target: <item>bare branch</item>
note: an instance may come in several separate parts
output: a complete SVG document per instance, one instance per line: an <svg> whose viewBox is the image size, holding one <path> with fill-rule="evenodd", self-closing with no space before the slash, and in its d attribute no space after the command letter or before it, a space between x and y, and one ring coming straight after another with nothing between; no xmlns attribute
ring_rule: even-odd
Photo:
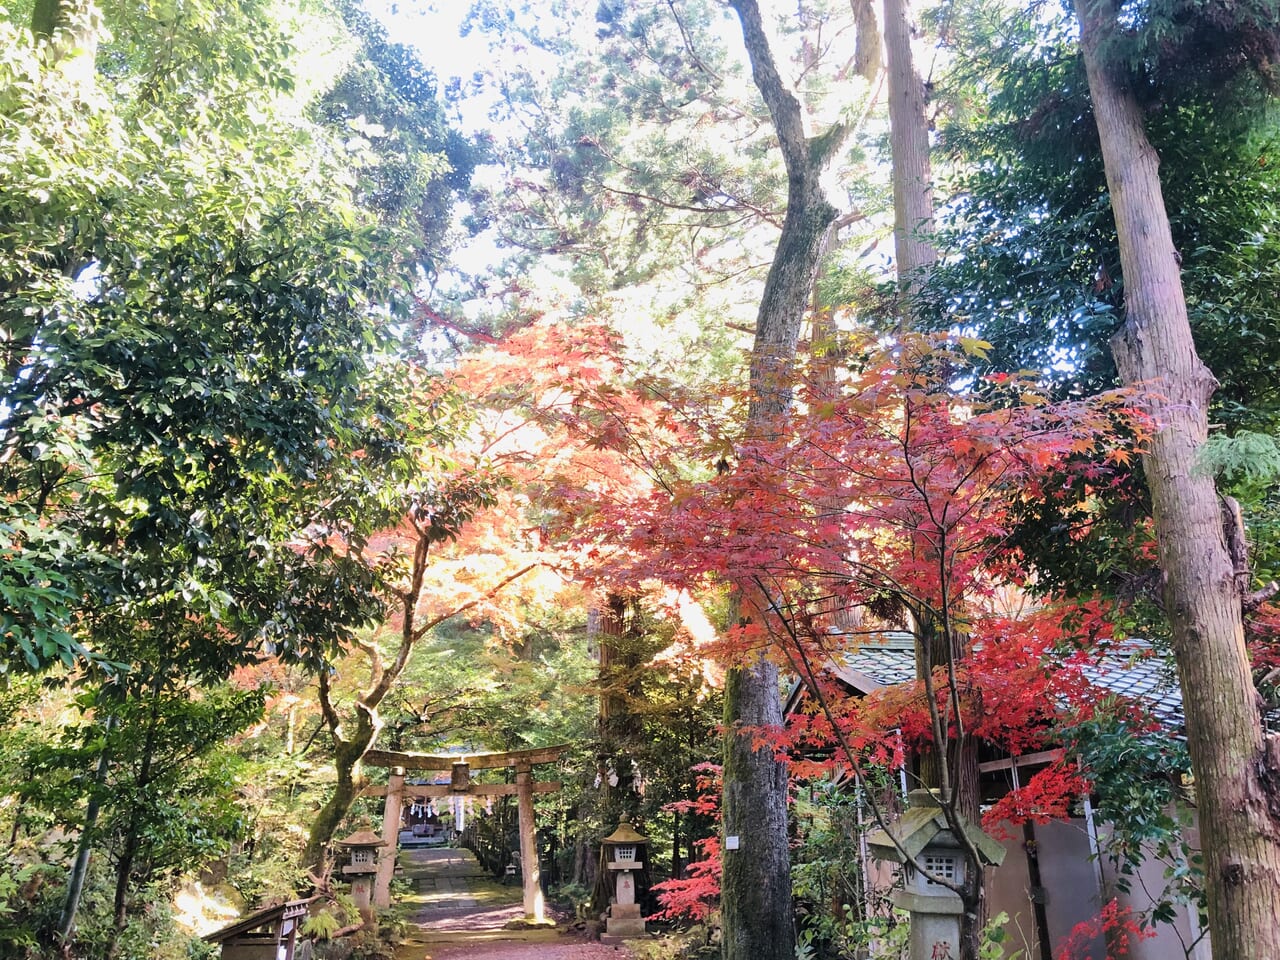
<svg viewBox="0 0 1280 960"><path fill-rule="evenodd" d="M318 676L318 691L319 701L323 718L335 741L341 740L341 719L332 703L328 671L322 669Z"/></svg>
<svg viewBox="0 0 1280 960"><path fill-rule="evenodd" d="M480 596L446 613L440 614L424 624L414 632L414 641L418 640L429 631L444 621L468 611L486 600L491 599L509 584L520 578L541 564L531 563L504 578L489 590Z"/></svg>

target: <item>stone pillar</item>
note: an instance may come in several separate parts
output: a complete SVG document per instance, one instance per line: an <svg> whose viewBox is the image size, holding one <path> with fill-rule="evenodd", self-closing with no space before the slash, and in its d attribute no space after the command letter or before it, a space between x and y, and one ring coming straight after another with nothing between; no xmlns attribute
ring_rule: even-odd
<svg viewBox="0 0 1280 960"><path fill-rule="evenodd" d="M367 875L353 877L351 892L352 898L362 918L370 922L373 918L373 911L371 903L371 889L374 877Z"/></svg>
<svg viewBox="0 0 1280 960"><path fill-rule="evenodd" d="M923 897L908 890L895 890L892 896L894 906L910 912L909 960L959 960L960 921L963 910L959 897L954 895Z"/></svg>
<svg viewBox="0 0 1280 960"><path fill-rule="evenodd" d="M611 905L606 925L606 935L611 938L636 938L645 936L646 928L639 904L636 903L636 872L644 865L639 862L629 864L607 863L608 870L615 871L615 902Z"/></svg>
<svg viewBox="0 0 1280 960"><path fill-rule="evenodd" d="M540 869L535 828L533 796L533 782L531 766L519 762L516 766L516 779L522 880L523 886L523 903L526 920L541 922L545 920L544 905L540 882Z"/></svg>
<svg viewBox="0 0 1280 960"><path fill-rule="evenodd" d="M398 853L398 844L401 822L405 774L404 767L392 767L389 771L389 777L385 801L382 839L385 845L379 849L373 895L373 904L377 909L390 907L390 887L394 874Z"/></svg>

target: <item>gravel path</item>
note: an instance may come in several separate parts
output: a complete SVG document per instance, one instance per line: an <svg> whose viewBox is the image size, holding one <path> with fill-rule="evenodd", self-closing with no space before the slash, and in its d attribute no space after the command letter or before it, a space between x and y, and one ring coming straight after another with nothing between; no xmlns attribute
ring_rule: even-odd
<svg viewBox="0 0 1280 960"><path fill-rule="evenodd" d="M626 947L605 945L598 943L584 943L567 940L561 943L539 943L497 942L483 945L479 944L448 946L433 951L429 954L430 960L615 960L632 957Z"/></svg>
<svg viewBox="0 0 1280 960"><path fill-rule="evenodd" d="M404 900L412 909L410 919L415 928L397 953L397 960L631 960L632 954L625 946L588 941L563 927L522 930L503 929L508 922L523 919L521 889L518 884L502 885L484 872L469 851L436 847L401 849L400 860L404 876L414 889Z"/></svg>

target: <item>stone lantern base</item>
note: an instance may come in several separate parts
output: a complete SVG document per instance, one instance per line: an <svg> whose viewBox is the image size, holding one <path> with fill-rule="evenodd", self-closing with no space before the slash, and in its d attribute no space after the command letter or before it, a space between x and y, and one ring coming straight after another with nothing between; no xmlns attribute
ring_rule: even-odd
<svg viewBox="0 0 1280 960"><path fill-rule="evenodd" d="M635 938L644 936L646 932L645 922L642 917L640 905L636 904L615 904L610 907L609 916L606 923L606 936L621 938Z"/></svg>

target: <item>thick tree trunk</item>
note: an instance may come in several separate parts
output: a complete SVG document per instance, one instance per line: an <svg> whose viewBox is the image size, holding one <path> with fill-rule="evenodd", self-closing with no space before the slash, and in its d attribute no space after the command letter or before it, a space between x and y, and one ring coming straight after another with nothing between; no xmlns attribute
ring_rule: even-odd
<svg viewBox="0 0 1280 960"><path fill-rule="evenodd" d="M912 52L908 0L884 0L884 34L889 100L892 182L895 217L894 231L896 266L900 287L906 292L918 287L920 277L938 258L931 238L934 227L933 188L928 125L925 113L924 85L915 68Z"/></svg>
<svg viewBox="0 0 1280 960"><path fill-rule="evenodd" d="M1207 408L1217 383L1197 355L1189 326L1179 268L1163 200L1156 153L1147 138L1140 108L1128 83L1104 62L1099 50L1120 27L1114 6L1076 0L1084 57L1119 240L1127 319L1111 345L1124 382L1145 389L1158 428L1143 459L1152 502L1174 648L1184 695L1188 741L1194 772L1208 896L1209 928L1214 957L1224 960L1280 959L1280 795L1274 739L1264 736L1243 636L1242 589L1228 551L1220 502L1211 477L1197 468L1197 448L1207 436Z"/></svg>
<svg viewBox="0 0 1280 960"><path fill-rule="evenodd" d="M358 709L355 731L349 736L344 736L340 728L331 730L334 746L334 762L336 780L334 791L313 819L301 860L301 866L318 876L322 875L329 843L359 794L361 788L360 762L373 743L378 731L376 716L366 709ZM322 682L322 701L328 701L327 684Z"/></svg>
<svg viewBox="0 0 1280 960"><path fill-rule="evenodd" d="M357 768L362 749L353 761L349 755L357 752L352 749L343 749L348 745L338 745L335 750L335 764L337 779L334 791L314 817L301 861L302 866L318 876L322 874L329 842L350 809L359 792Z"/></svg>
<svg viewBox="0 0 1280 960"><path fill-rule="evenodd" d="M730 671L725 684L725 714L726 724L722 816L726 840L737 837L738 849L725 850L722 883L723 951L724 960L794 960L794 937L787 815L787 770L769 748L754 749L752 735L737 732L730 723L751 727L778 727L783 724L777 665L761 656L754 664Z"/></svg>
<svg viewBox="0 0 1280 960"><path fill-rule="evenodd" d="M757 749L752 731L782 725L778 667L761 652L753 661L730 671L726 681L722 819L726 838L737 837L738 849L725 849L722 881L723 960L794 960L794 941L787 827L787 770L768 747ZM806 137L800 105L779 77L755 0L731 0L740 20L754 79L770 112L788 173L788 205L781 234L759 307L750 372L751 392L746 433L749 439L780 428L777 420L790 408L793 370L800 331L828 229L838 213L823 194L819 177L849 131L836 127L815 138ZM741 619L758 621L763 618L764 597L739 596Z"/></svg>
<svg viewBox="0 0 1280 960"><path fill-rule="evenodd" d="M600 626L598 639L600 696L597 729L599 744L599 760L612 770L618 782L613 785L606 775L601 786L605 816L611 820L624 819L634 823L640 815L640 797L636 792L633 754L643 735L643 725L633 707L644 700L640 682L642 661L640 646L642 641L638 626L638 611L634 598L615 593L608 596L604 607L600 612Z"/></svg>
<svg viewBox="0 0 1280 960"><path fill-rule="evenodd" d="M643 734L642 726L632 707L644 698L638 682L641 662L633 598L611 592L599 612L597 641L599 666L596 761L600 783L594 815L609 828L623 819L636 825L641 814L641 797L636 793L634 750ZM595 876L589 906L594 915L602 913L608 908L616 877L600 870ZM599 848L593 844L593 858L598 856Z"/></svg>
<svg viewBox="0 0 1280 960"><path fill-rule="evenodd" d="M932 237L934 230L934 204L928 121L925 110L925 86L915 67L908 0L884 0L884 34L888 77L892 184L894 197L896 270L900 289L909 296L918 291L938 257ZM974 824L980 821L978 747L976 739L962 731L958 737L935 743L933 752L920 758L919 773L923 786L942 790L949 809ZM981 929L987 920L983 867L966 851L967 866L959 954L960 960L976 960ZM966 655L963 637L953 645L953 633L923 620L916 625L916 677L922 681L935 667L945 667L952 676L957 662ZM913 327L915 304L906 302L900 312L898 326L901 331ZM916 549L929 552L935 549L920 539Z"/></svg>

